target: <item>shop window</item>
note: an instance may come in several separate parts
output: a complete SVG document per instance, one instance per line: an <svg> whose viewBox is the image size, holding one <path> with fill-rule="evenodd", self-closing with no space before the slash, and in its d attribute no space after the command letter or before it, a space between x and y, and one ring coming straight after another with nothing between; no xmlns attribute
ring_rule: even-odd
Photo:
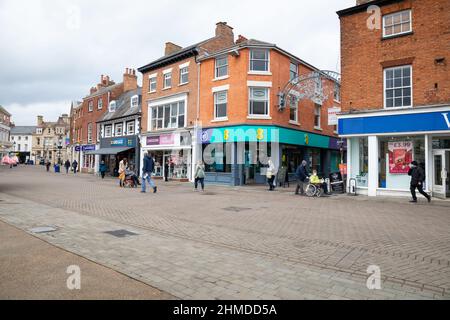
<svg viewBox="0 0 450 320"><path fill-rule="evenodd" d="M421 166L425 167L425 144L424 137L379 137L379 175L378 188L409 190L410 178L408 175L409 165L412 161L417 161Z"/></svg>
<svg viewBox="0 0 450 320"><path fill-rule="evenodd" d="M227 144L202 144L203 152L202 152L205 162L205 172L216 172L231 173L231 164L227 162L227 151L231 153L231 150Z"/></svg>
<svg viewBox="0 0 450 320"><path fill-rule="evenodd" d="M362 137L360 138L350 138L349 141L351 145L351 154L350 154L352 166L350 178L356 179L357 187L368 187L368 137Z"/></svg>

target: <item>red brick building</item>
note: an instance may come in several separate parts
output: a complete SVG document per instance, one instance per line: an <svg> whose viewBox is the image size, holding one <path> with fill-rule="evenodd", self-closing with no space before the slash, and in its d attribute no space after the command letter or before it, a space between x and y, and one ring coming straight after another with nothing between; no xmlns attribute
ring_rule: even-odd
<svg viewBox="0 0 450 320"><path fill-rule="evenodd" d="M89 95L82 99L81 105L74 107L72 111L73 115L73 122L71 131L72 137L72 158L77 160L79 167L82 172L96 172L98 168L98 156L91 154L87 154L84 152L99 149L100 128L96 123L120 95L125 92L137 89L137 78L135 70L127 68L123 75L123 81L119 83L110 80L109 76L102 75L98 84L90 89Z"/></svg>
<svg viewBox="0 0 450 320"><path fill-rule="evenodd" d="M371 196L382 195L409 195L408 163L414 160L422 164L426 172L425 188L435 196L449 197L449 181L448 177L450 150L450 1L436 0L377 0L373 1L358 1L356 6L338 12L341 24L341 61L342 79L341 90L343 114L339 116L339 136L348 138L348 178L356 179L360 192Z"/></svg>

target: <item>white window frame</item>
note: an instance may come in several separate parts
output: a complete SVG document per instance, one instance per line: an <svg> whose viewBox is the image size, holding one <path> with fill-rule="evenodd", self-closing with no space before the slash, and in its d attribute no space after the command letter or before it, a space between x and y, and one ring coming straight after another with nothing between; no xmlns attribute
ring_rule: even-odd
<svg viewBox="0 0 450 320"><path fill-rule="evenodd" d="M248 89L248 118L262 119L266 119L270 118L270 88L268 87L259 87L249 86ZM251 106L251 101L253 101L252 96L252 90L254 89L259 90L263 89L267 91L267 113L265 114L252 114L251 111L252 107Z"/></svg>
<svg viewBox="0 0 450 320"><path fill-rule="evenodd" d="M97 106L98 110L102 109L103 107L103 99L101 98L99 98L97 102Z"/></svg>
<svg viewBox="0 0 450 320"><path fill-rule="evenodd" d="M217 91L213 93L214 107L214 120L228 120L228 90L223 90L221 91ZM222 94L225 93L225 99L226 97L225 103L226 113L225 111L225 116L219 117L217 115L217 107L218 103L217 102L217 96L220 94Z"/></svg>
<svg viewBox="0 0 450 320"><path fill-rule="evenodd" d="M93 129L92 127L92 123L88 123L87 130L87 142L90 143L92 142L92 133Z"/></svg>
<svg viewBox="0 0 450 320"><path fill-rule="evenodd" d="M109 106L109 112L115 112L116 108L116 102L117 101L114 100L110 101Z"/></svg>
<svg viewBox="0 0 450 320"><path fill-rule="evenodd" d="M122 136L124 135L123 128L123 123L115 123L114 126L115 130L114 130L115 132L115 136Z"/></svg>
<svg viewBox="0 0 450 320"><path fill-rule="evenodd" d="M157 73L153 73L148 76L149 80L149 89L148 87L149 93L157 92ZM152 84L154 84L154 89L152 89Z"/></svg>
<svg viewBox="0 0 450 320"><path fill-rule="evenodd" d="M105 129L104 135L107 139L107 137L112 137L112 125L111 124L109 125L105 125L104 127L104 131Z"/></svg>
<svg viewBox="0 0 450 320"><path fill-rule="evenodd" d="M333 98L335 102L341 102L341 94L340 87L335 81L333 89Z"/></svg>
<svg viewBox="0 0 450 320"><path fill-rule="evenodd" d="M384 109L392 110L401 109L405 109L412 108L413 104L413 70L412 65L403 65L401 66L397 66L383 69L383 103ZM411 104L408 106L401 106L395 107L395 97L394 100L394 105L391 107L387 107L387 98L386 94L387 88L387 79L386 75L387 71L402 68L406 68L404 67L409 67L410 71L410 78ZM402 89L402 90L407 87L396 87L390 88L394 90L397 89ZM403 99L403 94L402 97Z"/></svg>
<svg viewBox="0 0 450 320"><path fill-rule="evenodd" d="M134 135L135 133L135 129L134 131L135 125L135 121L133 120L134 121L130 121L126 123L127 129L127 130L126 134L129 135ZM130 131L130 126L133 129L131 130Z"/></svg>
<svg viewBox="0 0 450 320"><path fill-rule="evenodd" d="M168 72L163 75L163 89L168 89L172 87L172 73L170 72ZM170 80L170 85L167 86L166 84L166 80L167 81Z"/></svg>
<svg viewBox="0 0 450 320"><path fill-rule="evenodd" d="M88 103L88 111L91 112L93 111L93 100L90 100Z"/></svg>
<svg viewBox="0 0 450 320"><path fill-rule="evenodd" d="M187 127L187 100L185 96L182 100L178 96L170 99L166 99L162 101L157 101L149 102L148 105L149 116L148 119L148 128L152 131L172 129L178 129ZM172 104L177 104L176 122L176 127L169 127L165 128L164 126L165 110L165 106L170 105L169 111L172 115ZM153 126L153 119L154 121L153 112L153 108L157 110L157 119L162 119L162 127L157 127ZM180 102L184 102L183 114L181 115L179 111L179 106ZM162 118L159 117L158 110L159 106L163 108L163 113ZM183 127L179 127L179 117L183 115ZM168 117L176 117L171 115ZM169 118L169 125L171 122Z"/></svg>
<svg viewBox="0 0 450 320"><path fill-rule="evenodd" d="M188 66L184 66L184 67L179 69L179 85L183 85L188 83L189 81L189 68ZM182 82L183 76L183 75L187 75L187 81Z"/></svg>
<svg viewBox="0 0 450 320"><path fill-rule="evenodd" d="M130 106L131 108L138 107L139 103L139 96L137 95L135 95L131 97L130 102ZM133 102L135 101L135 103L136 101L135 106Z"/></svg>
<svg viewBox="0 0 450 320"><path fill-rule="evenodd" d="M410 33L413 31L412 18L412 10L410 9L406 9L408 10L404 10L385 15L382 17L383 31L383 38L388 38ZM386 19L390 17L392 17L398 15L403 16L401 15L405 12L409 12L409 20L410 30L406 31L402 31L398 33L394 33L389 35L386 35ZM395 24L392 24L392 25L388 27L395 26ZM404 23L401 20L400 25Z"/></svg>
<svg viewBox="0 0 450 320"><path fill-rule="evenodd" d="M321 117L322 109L322 105L315 103L314 106L314 129L322 130L322 125L321 127L322 121L322 115ZM318 116L318 125L316 125L316 116ZM317 113L317 108L319 111L318 115Z"/></svg>
<svg viewBox="0 0 450 320"><path fill-rule="evenodd" d="M295 102L295 107L293 108L292 105L292 100L291 103L288 105L290 105L290 109L292 109L296 108L295 109L295 119L291 119L290 115L292 114L290 113L289 113L289 122L294 124L298 124L298 109L299 101L296 99L295 98L296 104ZM289 110L289 112L292 111L291 110Z"/></svg>
<svg viewBox="0 0 450 320"><path fill-rule="evenodd" d="M290 80L292 80L298 77L298 75L299 65L291 61L289 67L289 76ZM294 66L296 67L296 71L295 72L296 75L293 79L291 76L291 71L292 73L291 67Z"/></svg>
<svg viewBox="0 0 450 320"><path fill-rule="evenodd" d="M249 73L258 74L270 74L270 49L266 48L250 48L249 57ZM267 65L267 70L253 70L252 67L252 61L255 60L255 59L252 59L252 52L256 50L262 50L267 52ZM256 59L258 61L266 61L266 60Z"/></svg>
<svg viewBox="0 0 450 320"><path fill-rule="evenodd" d="M229 76L229 68L228 59L228 55L222 55L224 56L220 56L215 59L215 65L214 78L217 79L222 79ZM219 68L223 68L226 67L226 74L219 76L218 73ZM217 61L223 59L227 60L226 61L226 64L221 66L217 66Z"/></svg>

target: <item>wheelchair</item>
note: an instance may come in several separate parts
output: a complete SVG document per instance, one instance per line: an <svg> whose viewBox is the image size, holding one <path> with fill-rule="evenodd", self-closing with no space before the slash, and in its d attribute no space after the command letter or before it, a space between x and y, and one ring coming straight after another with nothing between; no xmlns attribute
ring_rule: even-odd
<svg viewBox="0 0 450 320"><path fill-rule="evenodd" d="M321 197L324 191L321 186L322 185L316 184L311 184L308 178L308 183L306 187L305 192L306 196L311 197Z"/></svg>

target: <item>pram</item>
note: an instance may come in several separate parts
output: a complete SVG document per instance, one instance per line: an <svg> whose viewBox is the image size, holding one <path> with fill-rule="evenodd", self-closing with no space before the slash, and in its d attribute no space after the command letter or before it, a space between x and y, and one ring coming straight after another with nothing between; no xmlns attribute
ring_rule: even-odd
<svg viewBox="0 0 450 320"><path fill-rule="evenodd" d="M123 183L123 187L125 187L136 188L139 182L137 176L133 171L126 169L125 172L125 177Z"/></svg>

